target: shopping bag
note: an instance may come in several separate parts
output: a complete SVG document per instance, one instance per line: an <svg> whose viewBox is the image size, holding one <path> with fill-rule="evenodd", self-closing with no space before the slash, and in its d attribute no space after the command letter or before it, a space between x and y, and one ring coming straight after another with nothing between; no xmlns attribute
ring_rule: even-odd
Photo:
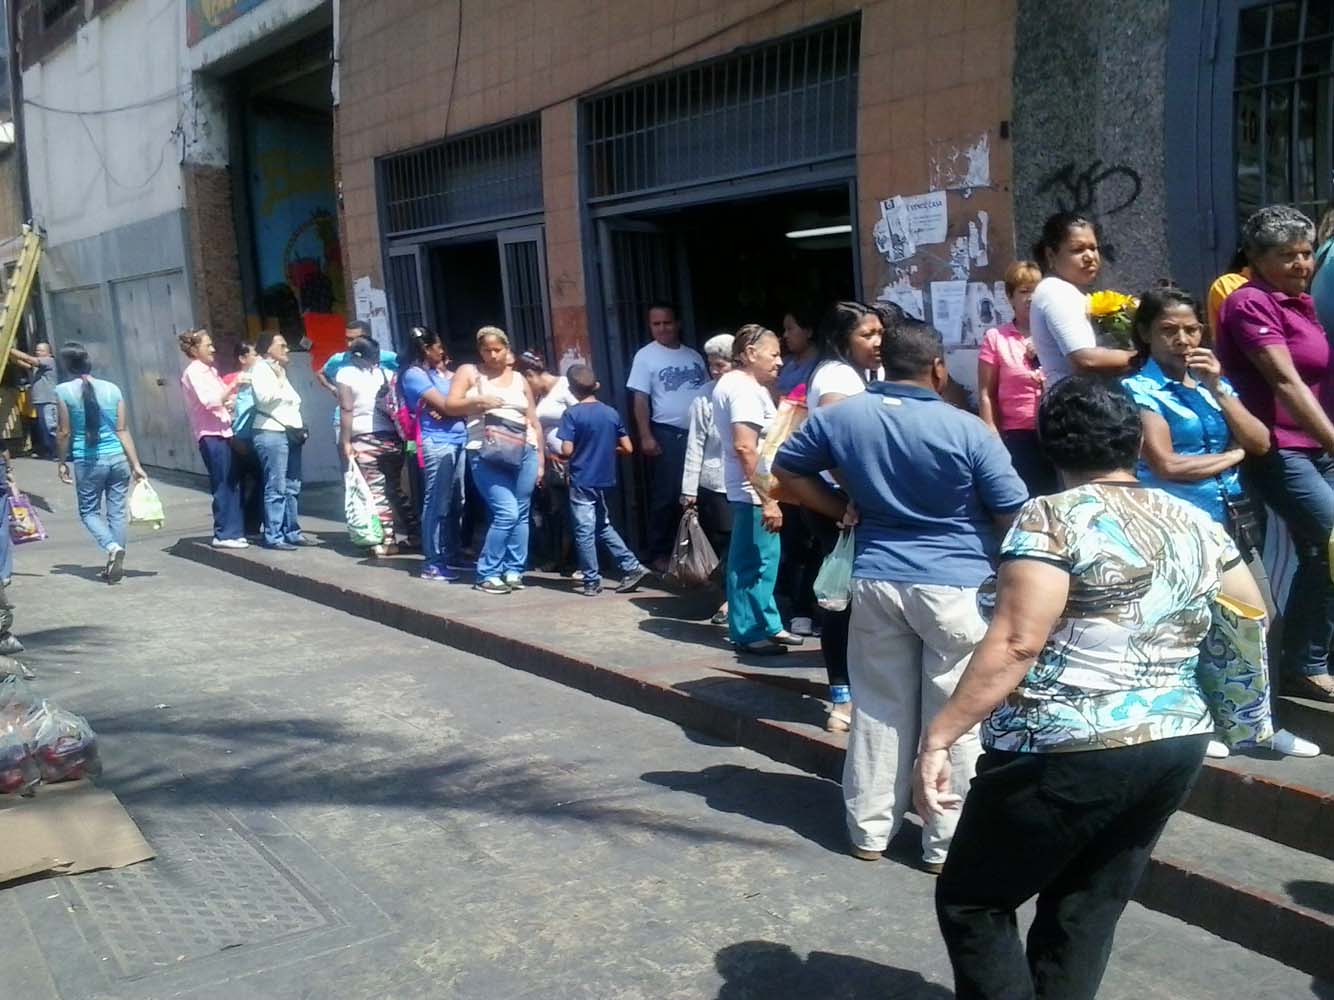
<svg viewBox="0 0 1334 1000"><path fill-rule="evenodd" d="M13 491L6 500L8 528L12 542L16 544L45 540L47 536L43 525L29 499L21 491Z"/></svg>
<svg viewBox="0 0 1334 1000"><path fill-rule="evenodd" d="M845 610L849 606L851 595L851 583L855 546L854 529L850 528L843 531L832 552L826 557L814 582L814 595L820 608L836 612Z"/></svg>
<svg viewBox="0 0 1334 1000"><path fill-rule="evenodd" d="M1266 617L1262 610L1220 595L1213 605L1211 627L1201 647L1197 671L1197 680L1206 699L1219 738L1231 747L1265 744L1274 734L1271 701L1271 689L1266 642Z"/></svg>
<svg viewBox="0 0 1334 1000"><path fill-rule="evenodd" d="M345 479L345 517L351 542L357 546L368 547L383 544L384 532L368 483L356 463L352 461L348 463Z"/></svg>
<svg viewBox="0 0 1334 1000"><path fill-rule="evenodd" d="M156 530L161 528L165 520L163 506L158 494L146 479L141 479L133 486L129 499L129 518L131 523L149 523Z"/></svg>
<svg viewBox="0 0 1334 1000"><path fill-rule="evenodd" d="M706 585L719 564L719 558L710 544L701 524L696 510L690 508L685 511L679 524L672 556L669 564L668 575L685 587L697 587Z"/></svg>
<svg viewBox="0 0 1334 1000"><path fill-rule="evenodd" d="M781 446L803 425L808 413L807 407L800 400L787 397L780 402L775 417L765 432L752 483L762 500L785 500L780 486L772 472L773 460Z"/></svg>

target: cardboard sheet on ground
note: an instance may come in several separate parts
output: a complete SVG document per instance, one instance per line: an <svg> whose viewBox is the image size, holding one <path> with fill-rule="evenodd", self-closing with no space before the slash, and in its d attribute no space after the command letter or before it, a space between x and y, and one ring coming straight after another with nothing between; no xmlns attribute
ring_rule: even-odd
<svg viewBox="0 0 1334 1000"><path fill-rule="evenodd" d="M114 794L85 781L39 786L34 796L0 798L0 844L5 845L0 861L0 884L40 874L63 875L126 866L155 857L155 853Z"/></svg>

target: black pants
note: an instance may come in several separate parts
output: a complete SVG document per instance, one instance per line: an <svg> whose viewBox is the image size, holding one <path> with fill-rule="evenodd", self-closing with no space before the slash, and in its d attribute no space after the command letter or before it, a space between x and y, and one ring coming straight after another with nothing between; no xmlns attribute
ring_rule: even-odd
<svg viewBox="0 0 1334 1000"><path fill-rule="evenodd" d="M1129 747L1059 754L987 751L981 758L935 894L937 914L953 967L957 1000L1093 1000L1110 954L1115 926L1169 817L1181 806L1200 770L1208 735L1154 741ZM1037 910L1024 948L1017 931L1016 908L1037 894Z"/></svg>
<svg viewBox="0 0 1334 1000"><path fill-rule="evenodd" d="M676 533L682 511L680 501L688 432L674 426L653 422L651 430L662 451L661 455L650 460L651 480L648 538L648 562L670 558L674 550Z"/></svg>
<svg viewBox="0 0 1334 1000"><path fill-rule="evenodd" d="M696 500L697 510L701 526L719 560L718 576L721 580L725 572L732 528L733 513L725 493L699 488Z"/></svg>
<svg viewBox="0 0 1334 1000"><path fill-rule="evenodd" d="M825 610L821 612L821 648L830 686L848 685L848 645L851 611L850 605L847 609L838 612ZM818 576L819 565L834 549L842 532L836 521L804 508L803 515L808 529L814 540L819 561L815 568ZM813 590L814 579L812 575L810 585Z"/></svg>
<svg viewBox="0 0 1334 1000"><path fill-rule="evenodd" d="M1036 430L1010 430L1001 432L1001 438L1011 457L1014 469L1026 485L1031 495L1036 496L1050 495L1059 491L1059 482L1055 468L1047 459L1041 448Z"/></svg>

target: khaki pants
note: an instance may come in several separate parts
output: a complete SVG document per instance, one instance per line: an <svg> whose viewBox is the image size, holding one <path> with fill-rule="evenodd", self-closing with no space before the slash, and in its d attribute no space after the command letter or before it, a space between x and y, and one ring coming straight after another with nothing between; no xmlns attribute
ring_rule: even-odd
<svg viewBox="0 0 1334 1000"><path fill-rule="evenodd" d="M843 778L847 825L852 845L875 851L884 850L911 807L911 779L921 731L952 693L972 652L987 629L976 607L977 588L895 583L854 578L852 585L852 612L848 659L854 711ZM953 793L966 795L981 750L974 728L950 749ZM961 810L953 809L925 825L922 837L924 862L943 862Z"/></svg>

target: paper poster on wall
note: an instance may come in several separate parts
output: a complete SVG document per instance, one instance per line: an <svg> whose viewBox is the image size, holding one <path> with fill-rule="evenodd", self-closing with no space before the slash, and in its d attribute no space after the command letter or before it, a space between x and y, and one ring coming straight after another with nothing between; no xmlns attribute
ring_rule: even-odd
<svg viewBox="0 0 1334 1000"><path fill-rule="evenodd" d="M968 225L969 235L969 255L975 267L986 267L989 263L988 243L989 239L989 213L984 210L978 212L977 221L970 221Z"/></svg>
<svg viewBox="0 0 1334 1000"><path fill-rule="evenodd" d="M371 324L373 337L387 350L392 344L392 336L390 328L386 294L383 289L373 288L369 276L363 276L354 280L354 301L356 318Z"/></svg>
<svg viewBox="0 0 1334 1000"><path fill-rule="evenodd" d="M944 141L935 143L931 149L929 165L932 188L936 190L966 190L990 186L989 159L989 133L982 132L969 142Z"/></svg>
<svg viewBox="0 0 1334 1000"><path fill-rule="evenodd" d="M883 287L876 300L896 305L907 315L919 320L925 320L923 293L920 289L913 287L907 275L902 275L891 284Z"/></svg>
<svg viewBox="0 0 1334 1000"><path fill-rule="evenodd" d="M996 312L998 324L1001 325L1012 322L1014 318L1014 312L1006 293L1004 281L996 281L993 285L993 305Z"/></svg>
<svg viewBox="0 0 1334 1000"><path fill-rule="evenodd" d="M964 319L961 337L961 346L980 346L984 335L987 331L1001 324L995 301L993 288L985 283L973 282L968 284L965 300Z"/></svg>
<svg viewBox="0 0 1334 1000"><path fill-rule="evenodd" d="M916 246L912 230L912 224L905 199L899 195L880 202L881 219L875 228L877 236L877 249L892 262L902 261L916 254ZM880 233L883 233L884 245L881 245Z"/></svg>
<svg viewBox="0 0 1334 1000"><path fill-rule="evenodd" d="M957 280L930 282L931 308L931 323L941 335L946 348L951 349L966 345L962 343L965 306L969 282Z"/></svg>
<svg viewBox="0 0 1334 1000"><path fill-rule="evenodd" d="M966 281L970 277L971 263L969 252L969 241L967 237L961 236L951 240L949 248L949 260L951 271L951 275L954 280Z"/></svg>
<svg viewBox="0 0 1334 1000"><path fill-rule="evenodd" d="M911 237L916 244L939 244L945 242L947 230L947 206L946 195L944 191L933 190L925 194L904 197L903 199L910 222Z"/></svg>

